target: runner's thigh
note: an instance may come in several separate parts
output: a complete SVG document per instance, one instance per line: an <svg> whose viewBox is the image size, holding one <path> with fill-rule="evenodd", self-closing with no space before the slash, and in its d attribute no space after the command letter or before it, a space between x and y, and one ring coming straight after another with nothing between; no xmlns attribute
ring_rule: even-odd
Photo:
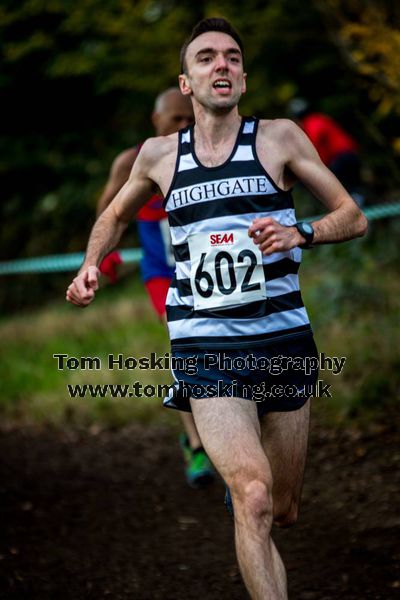
<svg viewBox="0 0 400 600"><path fill-rule="evenodd" d="M265 478L270 471L267 459L261 445L260 436L260 427L255 403L245 399L223 397L219 398L191 399L191 406L195 422L205 449L212 462L225 481L228 486L239 472L245 474L246 478L259 477Z"/></svg>
<svg viewBox="0 0 400 600"><path fill-rule="evenodd" d="M262 417L260 422L261 430L261 440L264 450L268 457L271 467L273 479L273 493L274 503L283 506L289 506L292 500L298 502L301 493L308 443L309 420L310 410L310 399L301 409L288 412L274 412L268 413Z"/></svg>

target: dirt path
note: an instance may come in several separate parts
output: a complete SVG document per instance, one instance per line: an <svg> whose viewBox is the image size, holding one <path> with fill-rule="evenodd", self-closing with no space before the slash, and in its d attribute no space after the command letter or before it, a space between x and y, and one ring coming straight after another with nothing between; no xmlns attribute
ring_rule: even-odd
<svg viewBox="0 0 400 600"><path fill-rule="evenodd" d="M182 461L175 437L166 429L133 426L118 432L93 432L34 430L0 432L0 503L1 517L0 562L0 599L71 600L108 598L118 600L247 599L239 574L234 554L232 525L223 507L223 488L219 482L204 491L193 491L186 486L182 473ZM362 436L349 432L338 434L313 429L300 521L294 529L275 532L275 539L288 569L291 600L340 600L392 599L400 597L400 519L399 508L400 458L399 435L392 424Z"/></svg>

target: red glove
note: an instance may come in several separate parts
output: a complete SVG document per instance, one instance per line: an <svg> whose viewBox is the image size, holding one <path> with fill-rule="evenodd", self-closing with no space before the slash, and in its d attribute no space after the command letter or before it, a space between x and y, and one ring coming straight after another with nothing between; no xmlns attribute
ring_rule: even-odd
<svg viewBox="0 0 400 600"><path fill-rule="evenodd" d="M108 277L111 284L116 283L117 279L117 266L123 262L121 257L118 251L113 251L104 258L99 267L101 273Z"/></svg>

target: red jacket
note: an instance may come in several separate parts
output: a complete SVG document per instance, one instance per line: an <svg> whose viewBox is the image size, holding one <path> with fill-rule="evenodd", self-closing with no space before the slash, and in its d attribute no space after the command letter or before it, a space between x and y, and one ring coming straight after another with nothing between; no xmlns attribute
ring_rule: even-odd
<svg viewBox="0 0 400 600"><path fill-rule="evenodd" d="M357 144L353 138L348 134L331 118L319 113L311 113L302 120L301 126L316 148L322 161L328 166L338 155L345 152L357 152L358 148Z"/></svg>

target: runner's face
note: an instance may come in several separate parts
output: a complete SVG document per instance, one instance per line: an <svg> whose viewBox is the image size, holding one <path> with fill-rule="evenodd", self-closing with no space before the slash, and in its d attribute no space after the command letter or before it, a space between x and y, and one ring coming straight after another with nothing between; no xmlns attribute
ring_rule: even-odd
<svg viewBox="0 0 400 600"><path fill-rule="evenodd" d="M242 55L238 45L228 34L217 32L208 32L199 36L187 47L186 60L187 73L179 76L182 93L193 96L194 101L214 112L222 112L229 111L238 104L241 96L246 90L246 75L243 71Z"/></svg>
<svg viewBox="0 0 400 600"><path fill-rule="evenodd" d="M194 122L194 118L192 106L190 99L178 91L175 93L171 93L164 99L162 109L160 112L153 113L153 122L157 135L162 136L169 135L178 131L178 130L186 127Z"/></svg>

